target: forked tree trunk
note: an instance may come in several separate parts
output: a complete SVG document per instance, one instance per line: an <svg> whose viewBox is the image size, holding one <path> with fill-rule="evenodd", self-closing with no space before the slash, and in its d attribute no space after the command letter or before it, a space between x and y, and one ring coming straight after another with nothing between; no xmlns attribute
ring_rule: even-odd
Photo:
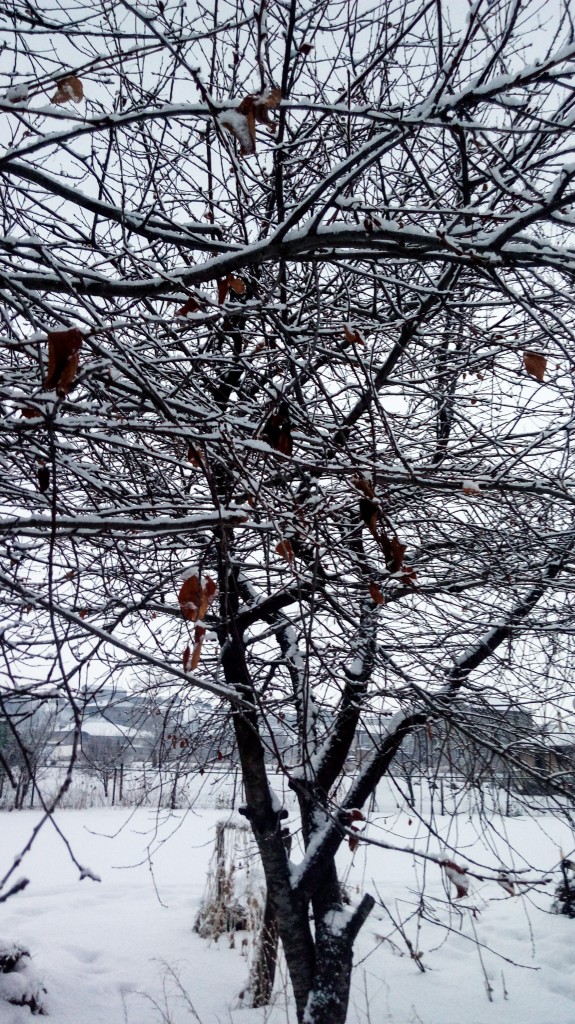
<svg viewBox="0 0 575 1024"><path fill-rule="evenodd" d="M327 935L318 940L316 948L317 965L313 988L310 992L303 1019L303 1024L345 1024L348 1009L352 962L352 943L339 937Z"/></svg>
<svg viewBox="0 0 575 1024"><path fill-rule="evenodd" d="M317 925L314 947L310 948L303 934L299 937L293 927L293 918L284 951L296 999L297 1018L300 1024L345 1024L349 1001L354 941L374 903L372 896L365 896L356 911L338 910L329 915L328 920ZM265 934L269 944L265 954L261 946L259 967L263 969L255 982L260 981L259 988L254 988L254 1006L268 1005L271 995L277 950L277 935L283 930L279 924L273 925ZM267 954L273 957L273 972L266 973L267 965L264 958ZM294 958L294 951L299 945L299 957ZM306 968L302 972L302 953ZM260 1001L256 1002L256 990Z"/></svg>
<svg viewBox="0 0 575 1024"><path fill-rule="evenodd" d="M246 662L243 640L237 626L238 597L233 574L220 574L220 584L229 624L221 635L222 665L227 683L235 688L243 703L233 711L233 723L241 764L246 804L239 810L250 822L263 864L269 900L269 913L274 913L294 993L298 1021L302 1024L345 1024L348 1006L354 941L374 902L372 897L366 895L356 910L343 909L333 853L328 852L317 867L315 883L307 893L294 887L282 822L286 813L278 808L270 788L266 770L264 748L259 730L254 690ZM315 808L315 797L307 795L303 802L305 820ZM315 937L310 926L310 906L315 920ZM265 955L272 954L273 932ZM311 838L306 824L307 846Z"/></svg>
<svg viewBox="0 0 575 1024"><path fill-rule="evenodd" d="M374 905L373 897L365 895L355 912L344 910L335 911L327 922L320 922L316 927L316 963L313 983L302 1019L302 1024L345 1024L349 1001L354 944L356 936Z"/></svg>

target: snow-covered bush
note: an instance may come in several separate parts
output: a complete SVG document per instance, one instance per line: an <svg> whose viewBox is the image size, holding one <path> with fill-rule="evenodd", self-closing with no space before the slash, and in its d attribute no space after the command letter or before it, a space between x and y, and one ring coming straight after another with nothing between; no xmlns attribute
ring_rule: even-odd
<svg viewBox="0 0 575 1024"><path fill-rule="evenodd" d="M46 1013L44 1001L46 991L32 963L30 952L26 947L17 944L4 941L0 939L0 1003L5 1002L17 1006L28 1006L32 1014L42 1014ZM2 1015L0 1006L0 1020Z"/></svg>
<svg viewBox="0 0 575 1024"><path fill-rule="evenodd" d="M259 929L263 915L265 889L261 869L258 864L251 831L248 826L228 821L220 821L217 825L214 851L209 869L204 896L193 929L203 938L216 941L225 933L233 934L239 931L245 931L253 936Z"/></svg>

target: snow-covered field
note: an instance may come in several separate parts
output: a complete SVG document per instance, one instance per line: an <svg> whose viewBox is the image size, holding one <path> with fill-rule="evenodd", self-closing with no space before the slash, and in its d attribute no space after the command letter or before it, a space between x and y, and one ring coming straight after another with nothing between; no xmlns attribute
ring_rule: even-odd
<svg viewBox="0 0 575 1024"><path fill-rule="evenodd" d="M0 906L0 937L28 946L47 990L46 1007L54 1024L244 1024L293 1022L295 1018L280 977L273 1006L265 1010L245 1009L237 999L247 980L249 966L240 935L231 949L226 937L212 944L193 933L193 923L204 889L217 822L233 813L206 805L214 802L207 790L190 810L155 812L151 809L101 808L59 811L56 819L80 863L101 877L101 883L80 877L55 829L47 824L17 871L31 880L27 889ZM573 850L573 830L544 813L501 818L497 826L500 836L489 835L477 813L469 813L463 801L456 816L435 815L435 828L457 848L459 863L475 861L521 869L527 859L539 869L523 876L534 880L555 868L554 883L521 896L509 896L495 881L474 881L468 897L451 901L441 869L432 862L361 845L353 855L346 845L339 856L342 875L352 900L367 890L379 900L358 941L349 1024L571 1024L575 1018L575 921L549 913L559 857ZM415 814L391 788L381 788L369 822L373 838L434 853L445 850L439 839L428 839ZM3 874L39 820L39 811L0 813L0 866ZM29 1008L0 1005L0 1024L20 1024L31 1019ZM410 944L424 971L410 954Z"/></svg>

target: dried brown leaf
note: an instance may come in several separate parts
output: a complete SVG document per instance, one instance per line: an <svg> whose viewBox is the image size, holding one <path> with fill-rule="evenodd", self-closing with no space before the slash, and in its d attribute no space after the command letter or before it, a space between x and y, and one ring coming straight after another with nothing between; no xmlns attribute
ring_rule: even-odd
<svg viewBox="0 0 575 1024"><path fill-rule="evenodd" d="M28 419L32 419L41 417L42 413L37 409L31 406L27 405L21 408L21 413L22 417Z"/></svg>
<svg viewBox="0 0 575 1024"><path fill-rule="evenodd" d="M190 671L194 671L198 666L200 660L201 654L202 645L203 641L199 640L194 646L191 657L190 664Z"/></svg>
<svg viewBox="0 0 575 1024"><path fill-rule="evenodd" d="M195 643L191 651L190 650L189 645L186 649L187 653L186 666L185 671L188 672L194 671L197 667L199 663L201 655L201 651L203 640L200 639L197 643Z"/></svg>
<svg viewBox="0 0 575 1024"><path fill-rule="evenodd" d="M218 282L218 301L221 306L224 303L227 296L229 284L227 279L220 279Z"/></svg>
<svg viewBox="0 0 575 1024"><path fill-rule="evenodd" d="M547 364L547 360L545 356L539 353L529 351L525 351L523 359L525 368L528 374L535 378L540 382L544 381L545 372Z"/></svg>
<svg viewBox="0 0 575 1024"><path fill-rule="evenodd" d="M352 482L356 488L358 488L368 499L374 499L375 495L374 489L370 481L362 477L354 476Z"/></svg>
<svg viewBox="0 0 575 1024"><path fill-rule="evenodd" d="M380 589L375 582L371 581L369 588L369 592L372 599L375 603L382 606L385 602L383 595Z"/></svg>
<svg viewBox="0 0 575 1024"><path fill-rule="evenodd" d="M259 104L269 109L274 109L280 106L282 98L282 93L280 87L273 87L259 100Z"/></svg>
<svg viewBox="0 0 575 1024"><path fill-rule="evenodd" d="M47 336L48 346L48 366L47 375L44 381L44 387L48 390L55 390L61 396L68 394L72 386L78 369L79 359L79 353L83 340L82 332L75 328L62 331L49 331Z"/></svg>
<svg viewBox="0 0 575 1024"><path fill-rule="evenodd" d="M199 664L203 642L206 631L205 627L196 626L194 633L194 644L190 661L190 671L194 671Z"/></svg>
<svg viewBox="0 0 575 1024"><path fill-rule="evenodd" d="M198 611L196 618L202 620L212 603L217 592L217 586L213 580L209 577L206 578L206 583L202 586Z"/></svg>
<svg viewBox="0 0 575 1024"><path fill-rule="evenodd" d="M392 573L400 572L403 567L403 558L408 546L403 544L399 540L397 536L394 536L391 541L390 546L391 556L388 563L388 567Z"/></svg>
<svg viewBox="0 0 575 1024"><path fill-rule="evenodd" d="M194 574L184 581L178 595L178 599L183 616L188 621L197 621L202 592L201 585L198 576Z"/></svg>
<svg viewBox="0 0 575 1024"><path fill-rule="evenodd" d="M56 93L51 98L51 102L55 104L64 104L71 101L75 102L79 102L83 99L84 95L83 85L80 79L74 75L69 75L58 81Z"/></svg>
<svg viewBox="0 0 575 1024"><path fill-rule="evenodd" d="M192 313L200 311L201 307L195 298L191 297L186 302L181 308L176 311L176 316L181 317L186 317L188 313Z"/></svg>
<svg viewBox="0 0 575 1024"><path fill-rule="evenodd" d="M261 97L254 97L254 115L257 123L270 126L272 123L269 117L269 110L277 108L281 102L282 94L280 88L274 88Z"/></svg>
<svg viewBox="0 0 575 1024"><path fill-rule="evenodd" d="M190 666L191 652L189 644L188 644L185 649L183 653L183 671L186 672L190 671Z"/></svg>
<svg viewBox="0 0 575 1024"><path fill-rule="evenodd" d="M187 457L187 461L192 465L197 468L203 467L203 460L201 451L197 447L190 443L188 447Z"/></svg>
<svg viewBox="0 0 575 1024"><path fill-rule="evenodd" d="M293 548L289 539L286 539L281 541L276 545L275 552L291 564L294 559L294 553Z"/></svg>
<svg viewBox="0 0 575 1024"><path fill-rule="evenodd" d="M476 482L471 480L464 480L462 489L464 494L469 495L477 495L481 493L480 485Z"/></svg>
<svg viewBox="0 0 575 1024"><path fill-rule="evenodd" d="M344 336L347 342L351 344L355 344L364 345L365 341L359 331L346 323L344 326Z"/></svg>
<svg viewBox="0 0 575 1024"><path fill-rule="evenodd" d="M240 152L242 156L246 156L254 154L256 150L256 119L255 108L256 100L253 95L248 95L242 101L236 110L236 114L241 115L245 120L245 128L240 128L236 123L234 131L227 122L226 127L233 133L240 144Z"/></svg>
<svg viewBox="0 0 575 1024"><path fill-rule="evenodd" d="M442 864L448 878L456 888L456 898L460 899L468 895L469 889L469 879L466 870L450 860L444 860Z"/></svg>
<svg viewBox="0 0 575 1024"><path fill-rule="evenodd" d="M269 119L269 111L278 107L282 98L281 89L273 88L260 96L246 95L237 108L230 110L220 116L220 122L234 137L240 145L240 152L242 156L248 156L256 153L256 123L263 124L273 129L274 125Z"/></svg>
<svg viewBox="0 0 575 1024"><path fill-rule="evenodd" d="M235 294L240 295L244 294L246 290L246 285L244 280L230 273L227 277L227 283L229 287Z"/></svg>

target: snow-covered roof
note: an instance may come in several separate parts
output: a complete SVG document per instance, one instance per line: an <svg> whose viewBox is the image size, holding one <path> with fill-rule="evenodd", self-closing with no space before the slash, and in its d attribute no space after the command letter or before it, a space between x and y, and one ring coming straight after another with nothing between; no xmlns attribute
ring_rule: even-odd
<svg viewBox="0 0 575 1024"><path fill-rule="evenodd" d="M139 730L135 728L126 726L121 726L104 719L90 719L82 724L82 733L92 736L123 738L132 738L139 735Z"/></svg>

